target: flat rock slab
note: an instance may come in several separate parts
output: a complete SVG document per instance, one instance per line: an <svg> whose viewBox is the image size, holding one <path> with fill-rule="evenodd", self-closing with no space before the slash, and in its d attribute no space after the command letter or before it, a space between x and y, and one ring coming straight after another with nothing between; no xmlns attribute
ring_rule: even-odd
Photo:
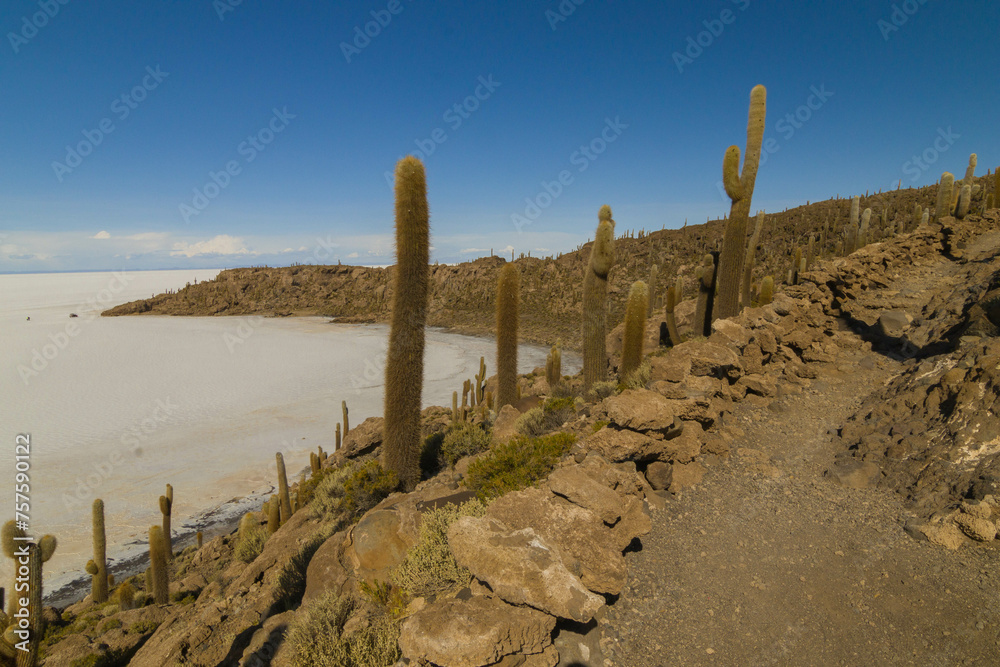
<svg viewBox="0 0 1000 667"><path fill-rule="evenodd" d="M426 660L436 664L452 667L478 667L495 664L510 654L539 654L549 647L556 619L548 614L526 607L514 607L497 598L473 597L465 601L454 598L442 600L428 606L409 617L402 625L399 640L399 645L403 655L411 661Z"/></svg>
<svg viewBox="0 0 1000 667"><path fill-rule="evenodd" d="M644 389L627 390L620 394L606 398L603 407L612 423L620 428L636 431L657 431L672 428L674 420L674 413L669 402L666 398L656 392Z"/></svg>
<svg viewBox="0 0 1000 667"><path fill-rule="evenodd" d="M589 622L604 603L604 598L590 592L577 576L571 573L561 559L557 548L547 542L532 529L513 530L498 520L490 518L461 517L448 529L448 541L458 564L470 570L476 578L486 582L495 593L509 603L530 606L555 616L584 623Z"/></svg>
<svg viewBox="0 0 1000 667"><path fill-rule="evenodd" d="M621 516L623 507L621 497L609 487L598 482L585 472L578 466L568 466L554 471L549 477L548 482L552 492L564 497L574 504L587 509L594 513L605 523L612 525L616 523Z"/></svg>

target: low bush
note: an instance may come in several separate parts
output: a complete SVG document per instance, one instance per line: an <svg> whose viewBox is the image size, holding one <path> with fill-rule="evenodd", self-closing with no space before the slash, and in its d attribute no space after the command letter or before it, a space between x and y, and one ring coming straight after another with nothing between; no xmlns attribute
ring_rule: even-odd
<svg viewBox="0 0 1000 667"><path fill-rule="evenodd" d="M287 637L292 665L296 667L313 667L317 665L336 665L340 667L383 667L394 664L400 657L398 645L399 623L387 615L380 614L370 618L368 624L347 635L342 630L358 604L349 596L338 596L330 591L298 616L290 629Z"/></svg>
<svg viewBox="0 0 1000 667"><path fill-rule="evenodd" d="M485 505L477 499L458 505L449 505L424 513L421 520L418 542L408 550L404 561L392 573L392 581L413 596L418 597L441 593L468 584L471 576L467 569L458 566L447 542L447 529L454 521L463 516L484 516L486 511Z"/></svg>
<svg viewBox="0 0 1000 667"><path fill-rule="evenodd" d="M478 425L467 422L458 422L450 427L441 444L440 454L444 462L451 466L463 457L477 454L488 449L491 441L490 434Z"/></svg>
<svg viewBox="0 0 1000 667"><path fill-rule="evenodd" d="M375 506L397 488L399 484L396 474L383 468L377 460L373 459L363 463L351 462L326 475L321 483L316 486L311 506L312 518L331 516L345 519L349 522Z"/></svg>
<svg viewBox="0 0 1000 667"><path fill-rule="evenodd" d="M240 535L234 550L234 556L243 563L252 563L262 552L268 536L267 531L262 527L258 521L254 520L246 522L246 525L241 527Z"/></svg>
<svg viewBox="0 0 1000 667"><path fill-rule="evenodd" d="M490 452L473 462L469 469L466 484L482 501L498 497L508 492L525 488L548 475L562 456L568 451L576 439L575 435L567 433L557 433L537 438L518 436L507 443L494 446Z"/></svg>

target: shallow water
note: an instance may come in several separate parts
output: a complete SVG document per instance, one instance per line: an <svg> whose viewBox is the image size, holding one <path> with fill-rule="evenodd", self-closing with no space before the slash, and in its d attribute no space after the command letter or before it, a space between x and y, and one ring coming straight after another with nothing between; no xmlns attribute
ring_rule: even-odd
<svg viewBox="0 0 1000 667"><path fill-rule="evenodd" d="M340 401L347 400L351 425L381 414L383 367L388 329L382 325L333 325L324 318L221 318L137 317L101 318L95 314L113 305L216 275L213 271L182 271L118 274L0 275L0 371L0 424L5 445L0 451L1 468L10 475L8 483L0 482L0 501L13 508L14 439L18 433L31 434L30 533L54 533L60 541L54 558L45 565L47 592L80 577L91 554L90 511L94 498L104 499L109 555L117 561L143 551L147 527L160 522L158 499L169 482L174 488L173 530L176 534L201 522L205 514L233 499L269 490L274 483L274 453L282 451L291 477L308 464L308 453L320 446L332 451L335 425L341 420ZM428 330L423 405L450 405L451 393L477 373L480 355L486 357L488 375L494 371L494 341ZM546 349L525 346L519 356L522 373L545 363ZM10 562L3 558L0 582L10 578ZM230 516L244 511L239 503L228 506ZM573 372L574 360L566 361L566 372Z"/></svg>

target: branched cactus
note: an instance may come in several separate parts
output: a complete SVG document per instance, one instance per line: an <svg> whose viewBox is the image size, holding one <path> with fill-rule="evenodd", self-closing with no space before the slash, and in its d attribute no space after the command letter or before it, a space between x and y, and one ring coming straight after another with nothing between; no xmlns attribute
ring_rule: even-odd
<svg viewBox="0 0 1000 667"><path fill-rule="evenodd" d="M520 290L520 280L518 270L511 262L501 268L498 280L496 303L497 331L497 407L498 411L506 405L513 405L517 400L517 356Z"/></svg>
<svg viewBox="0 0 1000 667"><path fill-rule="evenodd" d="M584 279L583 290L583 338L584 356L583 371L584 389L588 391L594 383L607 380L607 359L606 346L607 324L607 298L608 276L615 261L614 224L610 208L604 205L599 212L599 222Z"/></svg>
<svg viewBox="0 0 1000 667"><path fill-rule="evenodd" d="M276 454L277 476L278 480L280 507L280 520L282 525L290 519L292 512L285 466L282 453L278 452Z"/></svg>
<svg viewBox="0 0 1000 667"><path fill-rule="evenodd" d="M156 604L167 604L169 600L169 576L167 560L167 545L162 526L150 526L149 533L150 563L150 574L151 594Z"/></svg>
<svg viewBox="0 0 1000 667"><path fill-rule="evenodd" d="M711 317L728 318L738 314L745 255L746 232L759 162L766 115L766 89L759 84L751 91L748 123L746 152L742 172L739 172L740 150L737 146L730 146L724 155L723 180L726 191L732 202L731 211L726 224L718 271L718 297Z"/></svg>
<svg viewBox="0 0 1000 667"><path fill-rule="evenodd" d="M696 268L695 275L699 292L694 319L694 334L700 336L709 336L711 332L711 318L713 307L713 302L715 278L715 270L714 259L711 254L706 254L703 259L702 265Z"/></svg>
<svg viewBox="0 0 1000 667"><path fill-rule="evenodd" d="M950 210L954 180L954 176L949 172L944 172L940 180L935 212L935 221L938 221L949 214Z"/></svg>
<svg viewBox="0 0 1000 667"><path fill-rule="evenodd" d="M746 256L743 269L744 273L742 286L741 301L743 307L750 307L751 301L751 293L752 275L755 261L757 246L759 243L760 236L764 223L764 211L759 211L757 215L753 234L746 249Z"/></svg>
<svg viewBox="0 0 1000 667"><path fill-rule="evenodd" d="M170 484L166 484L166 495L160 497L159 504L162 516L162 528L166 543L166 551L168 560L172 558L172 542L171 519L173 500L173 488Z"/></svg>
<svg viewBox="0 0 1000 667"><path fill-rule="evenodd" d="M382 463L386 470L396 474L403 488L409 492L415 487L420 477L419 462L422 442L420 417L424 359L425 336L424 332L428 302L429 276L429 214L424 166L415 158L409 155L397 164L395 179L395 228L397 261L394 272L395 288L393 292L389 344L387 356L384 401L384 436Z"/></svg>
<svg viewBox="0 0 1000 667"><path fill-rule="evenodd" d="M639 367L642 361L646 322L646 315L649 297L649 291L647 285L641 281L636 281L631 287L626 308L622 355L620 373L620 383L626 383L632 375Z"/></svg>
<svg viewBox="0 0 1000 667"><path fill-rule="evenodd" d="M94 572L92 572L92 597L94 602L99 604L108 601L108 579L106 557L106 538L103 499L94 499L92 510L93 554Z"/></svg>

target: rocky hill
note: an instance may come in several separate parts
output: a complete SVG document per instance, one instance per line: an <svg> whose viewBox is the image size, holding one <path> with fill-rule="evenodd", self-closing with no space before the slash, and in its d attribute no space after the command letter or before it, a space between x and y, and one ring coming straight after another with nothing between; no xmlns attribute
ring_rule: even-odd
<svg viewBox="0 0 1000 667"><path fill-rule="evenodd" d="M347 322L389 322L392 288L392 269L360 267L303 265L284 268L261 267L224 270L216 279L110 309L104 315L321 315ZM617 240L617 261L609 277L609 322L622 321L628 292L634 280L648 280L652 264L659 268L652 289L654 303L661 305L666 288L683 276L685 298L692 299L698 294L693 271L705 253L717 250L723 235L724 221L718 220L674 230L628 233ZM582 306L582 277L592 243L554 258L524 257L516 260L521 276L521 340L548 346L560 339L569 349L579 349L581 338L579 319ZM850 215L851 198L838 198L766 215L756 259L755 280L771 274L777 283L784 283L796 246L805 249L810 235L816 235L818 256L832 257ZM428 324L471 334L492 335L495 325L494 306L498 269L506 261L498 256L455 265L433 265ZM913 229L913 206L933 207L936 195L934 186L864 195L860 207L873 210L873 241L892 230ZM826 227L825 246L817 242Z"/></svg>
<svg viewBox="0 0 1000 667"><path fill-rule="evenodd" d="M127 583L140 592L96 604L89 598L64 610L46 609L45 665L309 665L390 665L655 667L667 664L996 664L1000 655L997 528L1000 523L1000 423L995 413L1000 363L1000 209L959 220L949 217L890 235L851 254L819 261L767 304L713 323L712 333L669 348L657 346L661 315L647 322L647 374L627 388L613 385L584 395L579 376L562 378L552 387L541 370L520 378L521 401L494 414L477 407L464 419L445 407L424 410L424 480L412 494L395 493L379 470L383 420L375 417L351 429L342 447L291 487L294 512L279 524L269 504L239 531L180 551L170 566L170 604L153 604L148 593L155 582L138 575ZM324 314L361 318L349 285L381 277L383 290L367 303L382 303L389 288L384 270L329 267L229 271L214 282L119 309L123 312L314 312L324 291L341 299ZM499 258L435 270L437 324L473 309L470 293L478 295L476 327L491 328L490 287ZM706 249L709 226L622 240L618 293L655 258L683 274L679 246L692 258ZM518 260L532 281L535 334L562 335L541 318L542 303L559 295L568 318L578 294L562 294L542 274L579 276L585 251L550 260ZM836 201L819 204L798 238L847 207ZM787 257L787 242L776 241L761 252L776 270ZM613 367L620 331L608 335ZM902 191L896 195L927 198L930 192ZM461 276L454 288L443 276Z"/></svg>

